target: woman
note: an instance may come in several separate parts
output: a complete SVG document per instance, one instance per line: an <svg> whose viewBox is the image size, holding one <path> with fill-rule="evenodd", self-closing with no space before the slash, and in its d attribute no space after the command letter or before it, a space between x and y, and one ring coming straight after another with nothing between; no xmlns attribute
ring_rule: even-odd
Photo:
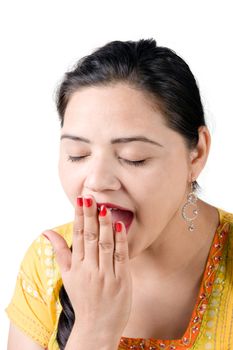
<svg viewBox="0 0 233 350"><path fill-rule="evenodd" d="M233 215L199 199L196 193L199 187L197 180L207 160L211 142L196 81L187 64L170 49L157 46L155 40L124 41L111 42L80 60L75 68L66 74L57 92L57 107L61 124L61 135L59 167L60 179L65 192L75 209L75 221L46 231L34 241L26 254L21 266L14 295L7 311L11 321L8 349L20 348L33 350L42 349L170 349L233 349L233 282L232 253Z"/></svg>

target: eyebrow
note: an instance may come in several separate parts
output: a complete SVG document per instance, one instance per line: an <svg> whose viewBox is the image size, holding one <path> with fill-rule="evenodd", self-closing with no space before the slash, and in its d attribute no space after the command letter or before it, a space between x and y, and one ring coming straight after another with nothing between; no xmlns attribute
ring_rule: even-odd
<svg viewBox="0 0 233 350"><path fill-rule="evenodd" d="M157 142L147 138L147 137L139 135L139 136L126 137L111 139L111 144L126 143L132 142L136 141L149 143L160 147L164 147L159 143ZM88 139L81 137L69 134L62 134L60 140L65 139L69 139L75 141L79 141L84 142L89 144L92 143Z"/></svg>

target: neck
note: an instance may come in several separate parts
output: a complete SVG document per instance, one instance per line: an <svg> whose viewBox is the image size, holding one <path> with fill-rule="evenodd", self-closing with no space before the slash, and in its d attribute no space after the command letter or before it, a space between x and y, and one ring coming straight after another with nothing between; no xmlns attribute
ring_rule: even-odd
<svg viewBox="0 0 233 350"><path fill-rule="evenodd" d="M159 280L159 281L176 279L178 277L186 278L195 276L199 279L203 272L214 235L219 224L219 215L217 209L199 199L197 203L199 208L199 214L195 221L196 228L191 233L188 229L188 224L182 218L180 213L176 214L161 233L154 243L139 255L130 261L132 277L136 280L149 280L147 281Z"/></svg>

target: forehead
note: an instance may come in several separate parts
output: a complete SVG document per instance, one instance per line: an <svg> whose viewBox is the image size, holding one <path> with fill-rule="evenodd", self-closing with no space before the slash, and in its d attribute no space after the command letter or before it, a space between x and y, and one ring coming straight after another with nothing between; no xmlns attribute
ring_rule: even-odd
<svg viewBox="0 0 233 350"><path fill-rule="evenodd" d="M119 123L128 124L132 127L141 127L147 125L151 127L157 125L164 124L164 120L162 114L159 109L149 96L142 92L126 84L119 83L112 85L105 86L87 87L83 88L75 92L71 97L66 109L64 124L76 123L80 125L87 122L98 123L104 120L105 123L111 122L111 124L115 122Z"/></svg>
<svg viewBox="0 0 233 350"><path fill-rule="evenodd" d="M95 143L108 143L110 139L120 138L137 135L142 135L148 138L153 139L167 148L174 148L174 145L184 147L184 141L181 135L166 126L164 117L159 108L149 95L126 84L122 83L104 86L86 87L75 92L71 97L66 108L62 133L75 134L87 138Z"/></svg>

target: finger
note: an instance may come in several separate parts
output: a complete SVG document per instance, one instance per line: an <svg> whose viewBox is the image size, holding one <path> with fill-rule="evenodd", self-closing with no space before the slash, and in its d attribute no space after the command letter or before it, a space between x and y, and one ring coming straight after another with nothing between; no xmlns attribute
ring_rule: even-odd
<svg viewBox="0 0 233 350"><path fill-rule="evenodd" d="M114 256L114 269L116 278L125 278L127 274L128 276L129 265L129 261L128 242L127 238L126 229L124 223L120 221L115 223L114 226L115 236L114 234L115 240L115 248L113 256Z"/></svg>
<svg viewBox="0 0 233 350"><path fill-rule="evenodd" d="M112 216L110 210L109 210L104 206L102 206L99 215L99 243L98 241L99 249L99 269L103 274L108 275L114 276L113 251L114 253L114 236L112 222Z"/></svg>
<svg viewBox="0 0 233 350"><path fill-rule="evenodd" d="M84 224L83 203L83 199L80 195L77 199L75 209L75 213L73 229L72 251L72 265L75 267L73 268L77 267L84 258L84 243L83 232Z"/></svg>
<svg viewBox="0 0 233 350"><path fill-rule="evenodd" d="M98 230L99 230L97 216L97 206L94 197L90 196L86 197L84 197L84 204L83 208L84 216L84 260L88 265L91 269L94 268L98 268L98 235L99 237Z"/></svg>
<svg viewBox="0 0 233 350"><path fill-rule="evenodd" d="M71 265L71 252L64 238L59 234L54 231L50 230L46 230L48 231L43 232L43 234L50 242L53 248L56 260L60 269L61 273L62 274L66 272L70 269Z"/></svg>

